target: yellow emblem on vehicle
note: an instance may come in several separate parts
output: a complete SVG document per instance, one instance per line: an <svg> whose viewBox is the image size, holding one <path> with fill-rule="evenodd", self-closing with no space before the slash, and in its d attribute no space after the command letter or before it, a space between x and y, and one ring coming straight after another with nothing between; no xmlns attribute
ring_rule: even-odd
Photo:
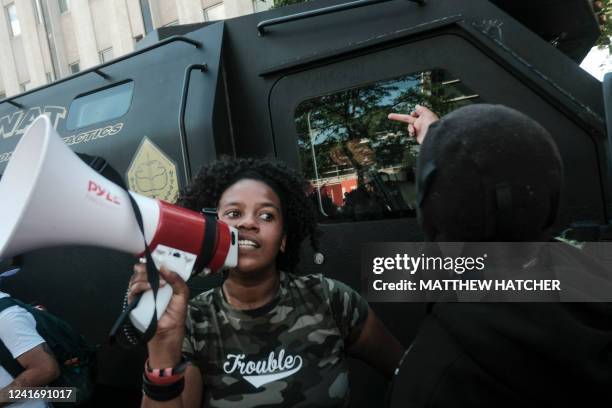
<svg viewBox="0 0 612 408"><path fill-rule="evenodd" d="M165 202L175 203L179 195L178 178L175 163L156 145L147 137L145 136L138 149L127 171L128 183L130 190L149 197L167 201Z"/></svg>

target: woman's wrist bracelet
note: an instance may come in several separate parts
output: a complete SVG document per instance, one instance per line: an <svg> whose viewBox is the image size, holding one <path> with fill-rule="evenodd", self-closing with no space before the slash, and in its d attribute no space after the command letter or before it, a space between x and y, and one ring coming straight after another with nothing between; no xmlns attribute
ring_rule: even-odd
<svg viewBox="0 0 612 408"><path fill-rule="evenodd" d="M184 376L188 363L184 356L181 361L177 366L163 369L155 368L151 368L148 359L145 363L143 378L143 393L152 400L159 401L168 401L180 396L184 388Z"/></svg>
<svg viewBox="0 0 612 408"><path fill-rule="evenodd" d="M188 362L183 356L180 362L177 366L162 369L158 368L151 368L148 359L145 363L144 376L150 383L158 385L168 385L176 382L183 378L186 369L188 365Z"/></svg>
<svg viewBox="0 0 612 408"><path fill-rule="evenodd" d="M143 384L142 388L144 394L152 400L157 401L168 401L176 398L180 396L184 388L184 378L182 375L179 380L170 384L166 385L160 385L150 382L145 374L143 377Z"/></svg>

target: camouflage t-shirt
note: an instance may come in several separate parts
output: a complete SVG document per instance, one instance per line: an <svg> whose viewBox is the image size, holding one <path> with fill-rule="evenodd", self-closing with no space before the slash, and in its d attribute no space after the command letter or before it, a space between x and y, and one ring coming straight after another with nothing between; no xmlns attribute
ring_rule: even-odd
<svg viewBox="0 0 612 408"><path fill-rule="evenodd" d="M328 407L347 406L349 397L346 352L349 334L361 331L368 313L368 303L356 292L340 282L319 275L297 276L281 272L280 286L276 297L269 305L254 311L235 310L225 299L220 287L202 293L190 302L186 324L187 332L183 345L183 352L192 363L200 368L204 379L204 391L203 406L218 407L305 407L309 406Z"/></svg>

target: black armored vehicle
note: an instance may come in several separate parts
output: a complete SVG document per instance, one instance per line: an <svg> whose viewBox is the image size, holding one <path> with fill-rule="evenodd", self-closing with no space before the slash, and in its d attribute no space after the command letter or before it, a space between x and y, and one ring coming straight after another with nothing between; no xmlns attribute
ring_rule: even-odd
<svg viewBox="0 0 612 408"><path fill-rule="evenodd" d="M323 233L320 253L305 252L300 269L306 273L324 273L360 289L360 246L368 242L417 241L423 239L415 215L415 161L419 150L402 125L386 120L388 112L410 112L416 104L425 104L441 115L466 104L486 102L510 106L532 117L548 129L557 142L565 164L565 188L558 231L578 239L605 240L612 204L610 196L609 151L602 84L577 66L599 36L599 22L589 0L466 0L359 0L343 4L337 0L318 0L224 21L162 28L141 40L136 51L45 86L0 101L0 175L27 125L40 114L47 114L67 145L74 151L106 159L134 192L172 202L201 166L221 156L273 156L304 172L313 185L312 196ZM40 303L78 328L91 343L99 344L98 401L121 399L138 404L144 349L127 351L106 344L107 335L122 306L124 293L135 260L128 254L88 247L37 250L18 259L22 272L2 282L4 289L23 301ZM405 346L409 345L426 310L422 304L376 303L371 306ZM380 406L384 398L384 381L356 362L351 376L353 406ZM215 284L218 277L191 279L193 295Z"/></svg>

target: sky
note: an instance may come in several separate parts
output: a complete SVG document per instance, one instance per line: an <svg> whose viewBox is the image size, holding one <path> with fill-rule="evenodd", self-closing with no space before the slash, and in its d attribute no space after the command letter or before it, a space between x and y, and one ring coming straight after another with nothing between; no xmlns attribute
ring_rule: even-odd
<svg viewBox="0 0 612 408"><path fill-rule="evenodd" d="M608 48L600 49L594 46L591 50L587 56L581 64L581 67L592 75L600 81L602 81L603 77L606 72L612 71L612 57L609 52Z"/></svg>

